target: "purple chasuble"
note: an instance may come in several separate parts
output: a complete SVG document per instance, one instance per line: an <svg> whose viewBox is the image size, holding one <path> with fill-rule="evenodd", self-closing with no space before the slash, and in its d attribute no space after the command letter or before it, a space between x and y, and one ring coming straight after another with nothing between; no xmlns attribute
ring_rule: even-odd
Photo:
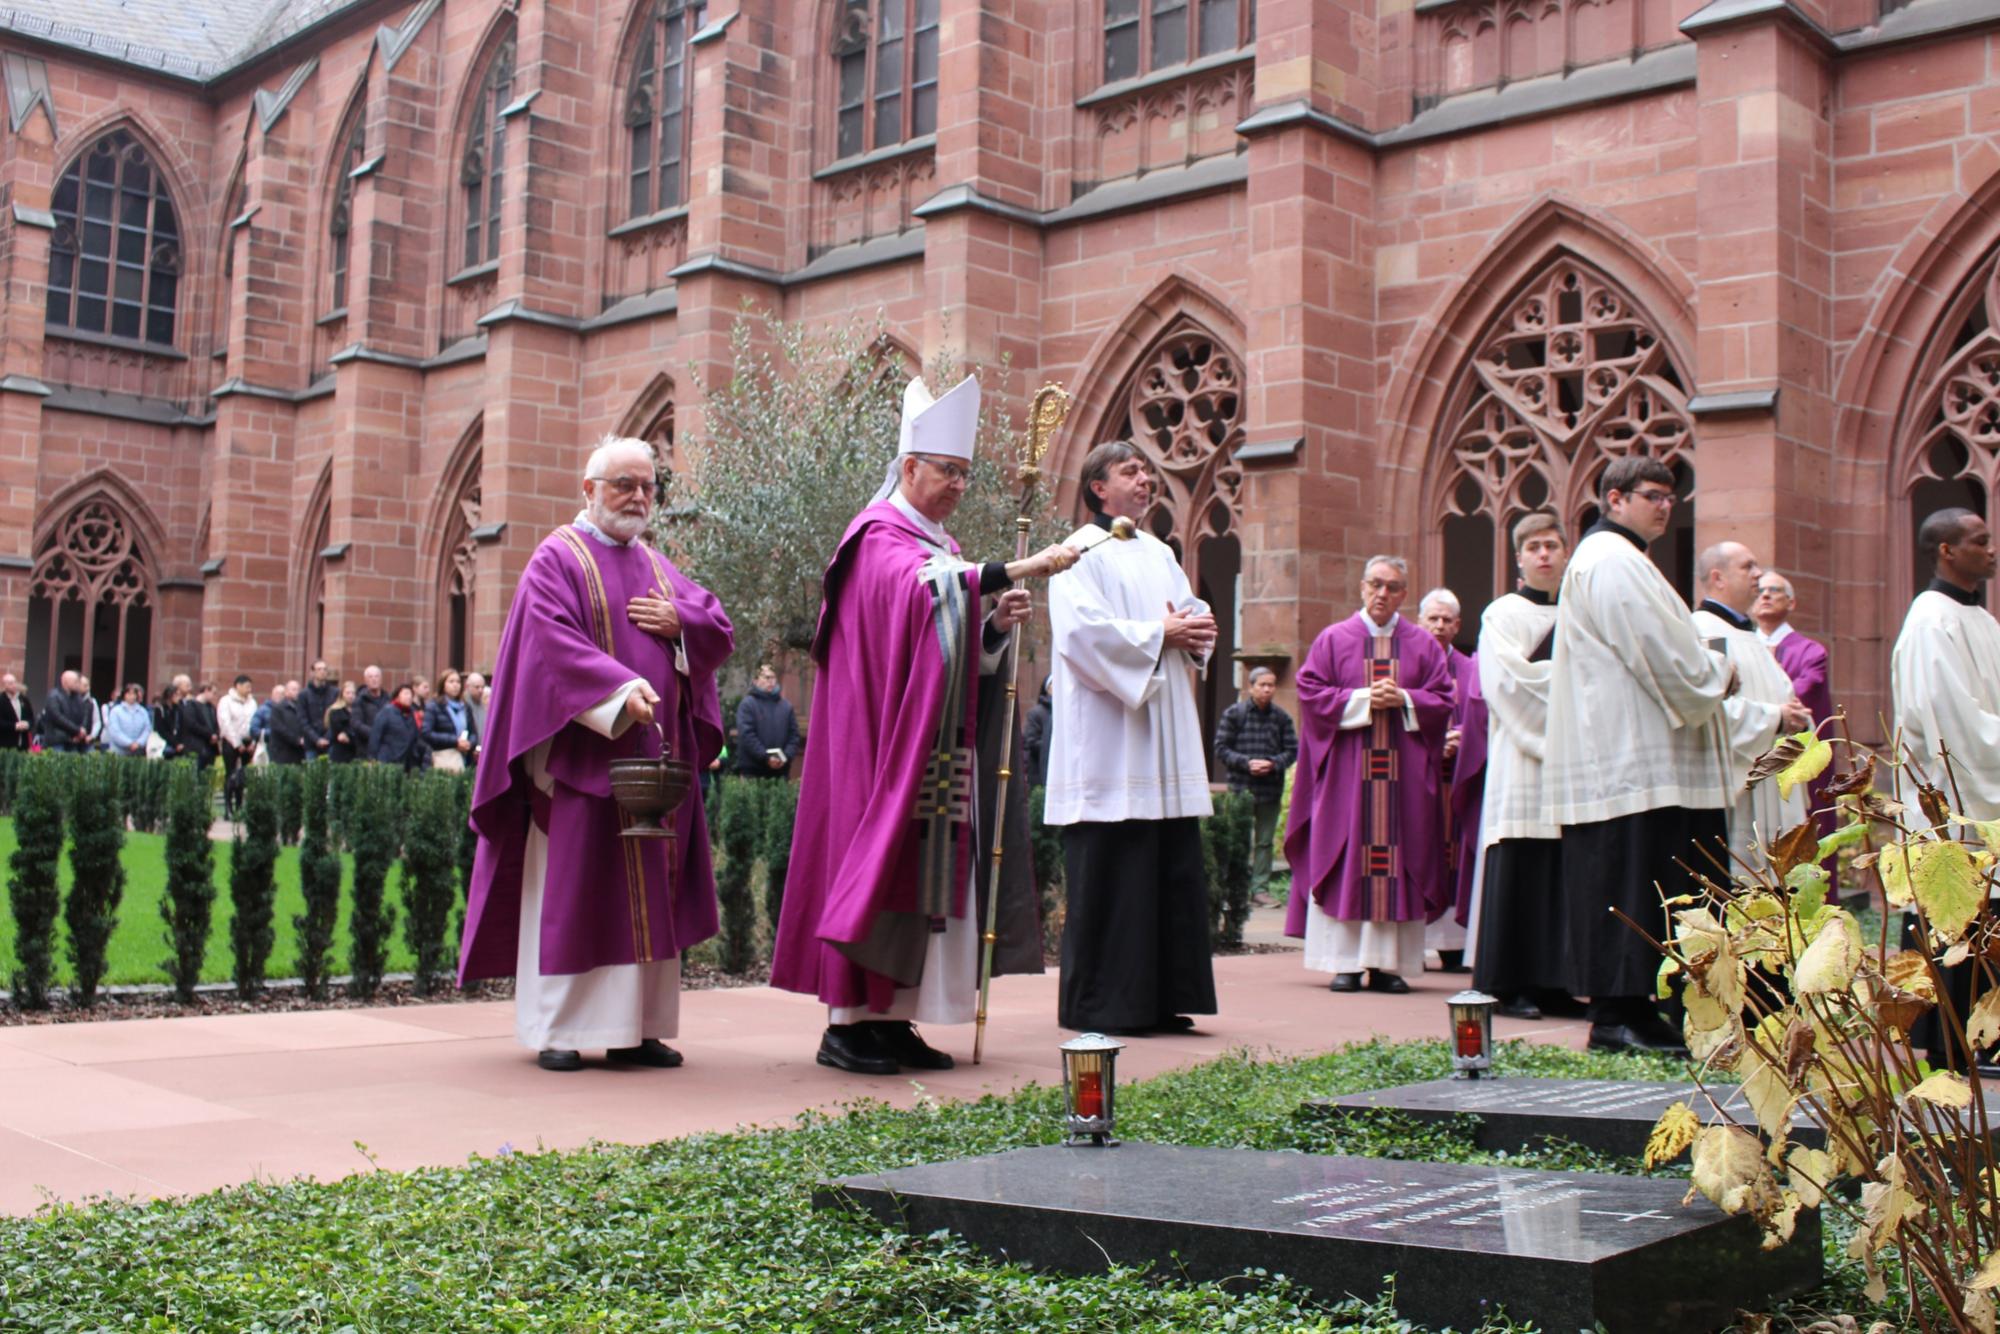
<svg viewBox="0 0 2000 1334"><path fill-rule="evenodd" d="M1364 615L1359 613L1320 632L1296 678L1301 746L1284 846L1297 885L1308 891L1291 895L1285 933L1304 937L1308 897L1328 915L1339 920L1411 921L1436 919L1449 904L1439 758L1452 703L1451 669L1435 639L1418 625L1399 617L1389 633L1378 637ZM1354 693L1366 694L1372 680L1392 678L1411 699L1418 727L1407 731L1402 710L1375 711L1368 726L1343 730L1339 724Z"/></svg>
<svg viewBox="0 0 2000 1334"><path fill-rule="evenodd" d="M824 575L822 608L812 651L817 670L793 842L772 964L771 985L817 996L828 1005L887 1011L898 987L920 982L927 935L970 911L966 893L971 866L971 760L976 736L980 621L979 568L958 562L956 543L941 549L895 506L883 500L863 509L850 525Z"/></svg>
<svg viewBox="0 0 2000 1334"><path fill-rule="evenodd" d="M616 739L604 738L573 720L637 677L661 696L656 711L675 754L701 771L720 752L722 735L715 674L733 649L733 629L718 600L645 544L610 547L575 526L565 526L540 543L516 587L495 665L470 820L478 839L459 964L459 982L513 975L517 963L523 861L530 819L545 832L549 847L541 911L540 968L544 975L577 974L602 966L666 960L716 933L718 907L699 786L672 817L676 840L628 839L609 789L609 764L614 759L660 753L660 732L632 724ZM676 670L673 643L639 629L625 612L631 598L670 596L679 616L688 674ZM552 793L539 794L527 774L527 756L544 741Z"/></svg>
<svg viewBox="0 0 2000 1334"><path fill-rule="evenodd" d="M1830 687L1829 654L1825 646L1794 631L1775 646L1772 651L1792 683L1794 692L1810 712L1816 726L1834 714ZM1810 809L1821 813L1816 817L1822 835L1832 833L1839 821L1825 796L1825 788L1831 777L1830 771L1811 782L1808 788Z"/></svg>
<svg viewBox="0 0 2000 1334"><path fill-rule="evenodd" d="M1447 808L1455 921L1468 926L1474 875L1481 853L1481 822L1487 745L1488 711L1480 686L1477 657L1453 648L1448 651L1455 685L1449 725L1461 730L1460 746L1448 766L1449 782Z"/></svg>

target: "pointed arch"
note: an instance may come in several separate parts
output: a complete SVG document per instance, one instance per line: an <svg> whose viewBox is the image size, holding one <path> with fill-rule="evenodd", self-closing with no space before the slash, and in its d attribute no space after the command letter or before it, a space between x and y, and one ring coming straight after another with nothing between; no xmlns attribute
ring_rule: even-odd
<svg viewBox="0 0 2000 1334"><path fill-rule="evenodd" d="M468 78L453 119L454 175L447 273L480 267L493 261L497 255L506 190L505 162L508 121L501 113L513 101L517 28L512 13L504 10L491 24L468 71Z"/></svg>
<svg viewBox="0 0 2000 1334"><path fill-rule="evenodd" d="M483 413L474 418L455 445L441 475L425 529L432 537L434 606L431 663L434 668L455 667L466 670L478 594L477 551L481 521L483 459Z"/></svg>
<svg viewBox="0 0 2000 1334"><path fill-rule="evenodd" d="M239 152L220 197L221 209L216 218L215 272L216 276L214 305L211 313L210 354L226 353L231 325L234 290L234 250L235 230L230 224L242 213L246 190L244 180L248 147Z"/></svg>
<svg viewBox="0 0 2000 1334"><path fill-rule="evenodd" d="M686 205L693 119L691 66L693 51L690 41L705 23L707 0L641 0L634 7L619 48L619 177L623 197L614 201L612 216L628 221L642 219Z"/></svg>
<svg viewBox="0 0 2000 1334"><path fill-rule="evenodd" d="M153 619L157 601L160 543L157 521L126 485L101 470L69 484L45 509L34 541L34 563L29 583L26 672L31 693L49 689L64 670L77 670L91 678L93 695L110 699L128 681L148 689L153 676Z"/></svg>
<svg viewBox="0 0 2000 1334"><path fill-rule="evenodd" d="M614 434L619 437L645 441L654 451L656 471L659 477L657 501L664 506L670 475L680 470L682 462L678 451L675 388L674 380L664 372L657 372L620 418Z"/></svg>
<svg viewBox="0 0 2000 1334"><path fill-rule="evenodd" d="M322 316L347 309L353 256L352 203L355 182L352 174L367 158L367 120L368 74L365 67L341 114L326 165L321 194L324 204L326 257L315 289L322 293L318 306Z"/></svg>
<svg viewBox="0 0 2000 1334"><path fill-rule="evenodd" d="M294 661L309 663L326 655L325 620L328 553L331 543L332 459L328 459L322 466L301 512L301 520L294 534L292 591L296 620L293 633Z"/></svg>
<svg viewBox="0 0 2000 1334"><path fill-rule="evenodd" d="M103 335L161 347L174 347L186 330L181 317L183 280L190 270L184 221L192 221L174 187L172 165L133 119L125 118L110 123L72 155L56 175L49 208L56 224L51 232L45 300L45 326L56 335L71 331Z"/></svg>

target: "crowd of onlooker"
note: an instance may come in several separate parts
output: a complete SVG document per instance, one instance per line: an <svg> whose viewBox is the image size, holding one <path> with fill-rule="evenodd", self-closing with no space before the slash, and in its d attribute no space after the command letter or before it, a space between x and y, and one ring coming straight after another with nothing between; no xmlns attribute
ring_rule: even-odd
<svg viewBox="0 0 2000 1334"><path fill-rule="evenodd" d="M137 682L101 699L86 676L67 670L38 706L28 699L14 673L0 673L0 747L61 752L110 751L135 758L192 759L204 767L220 760L230 777L246 765L297 764L322 757L333 763L368 760L410 768L462 769L476 764L485 722L487 684L482 674L447 668L434 681L414 679L385 690L381 668L366 666L359 681L337 682L324 661L314 661L306 679L274 682L266 696L257 697L252 676L239 673L225 691L179 674L149 703ZM225 799L232 805L242 783L225 783Z"/></svg>

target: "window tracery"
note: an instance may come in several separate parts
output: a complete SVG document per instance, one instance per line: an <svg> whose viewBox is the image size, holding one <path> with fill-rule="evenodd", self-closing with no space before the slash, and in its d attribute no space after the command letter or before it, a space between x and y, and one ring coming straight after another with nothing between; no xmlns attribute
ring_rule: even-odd
<svg viewBox="0 0 2000 1334"><path fill-rule="evenodd" d="M503 205L506 120L503 113L512 100L515 53L515 44L510 38L496 49L480 84L479 94L471 110L471 120L460 164L460 183L464 200L463 265L468 269L497 259Z"/></svg>
<svg viewBox="0 0 2000 1334"><path fill-rule="evenodd" d="M1928 372L1920 376L1905 419L1909 423L1901 452L1903 463L1901 483L1908 498L1913 551L1915 532L1927 516L1942 508L1965 507L1987 515L1994 488L2000 481L2000 335L1994 328L2000 313L2000 246L1982 261L1951 306L1931 352ZM1919 554L1914 563L1915 583L1921 586L1930 576L1929 561Z"/></svg>
<svg viewBox="0 0 2000 1334"><path fill-rule="evenodd" d="M109 499L96 498L76 506L51 533L38 556L30 583L28 667L42 678L30 686L49 689L64 670L79 670L91 678L95 694L107 699L126 682L149 683L150 635L155 579L124 515Z"/></svg>
<svg viewBox="0 0 2000 1334"><path fill-rule="evenodd" d="M177 216L164 179L145 146L124 130L115 130L99 139L67 168L57 184L50 206L56 223L51 238L45 321L51 330L73 330L172 346L183 258Z"/></svg>
<svg viewBox="0 0 2000 1334"><path fill-rule="evenodd" d="M836 23L832 51L836 71L835 158L844 159L934 133L937 117L940 0L844 0Z"/></svg>
<svg viewBox="0 0 2000 1334"><path fill-rule="evenodd" d="M637 219L678 207L685 202L692 117L688 107L689 39L704 22L706 0L656 0L640 37L627 91L624 121L628 134L628 217Z"/></svg>

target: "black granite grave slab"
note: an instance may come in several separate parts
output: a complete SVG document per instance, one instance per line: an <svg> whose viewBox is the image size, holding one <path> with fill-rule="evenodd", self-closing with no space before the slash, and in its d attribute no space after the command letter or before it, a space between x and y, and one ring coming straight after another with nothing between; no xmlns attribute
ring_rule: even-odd
<svg viewBox="0 0 2000 1334"><path fill-rule="evenodd" d="M1443 1124L1461 1116L1474 1117L1473 1138L1478 1148L1519 1152L1558 1139L1615 1157L1642 1156L1648 1137L1667 1106L1686 1101L1708 1125L1729 1120L1755 1129L1755 1118L1735 1085L1714 1084L1710 1090L1729 1113L1725 1118L1692 1084L1504 1076L1471 1080L1442 1079L1308 1101L1301 1110L1304 1114L1344 1117L1390 1112L1420 1123ZM1800 1113L1795 1113L1790 1141L1809 1147L1824 1147L1824 1131Z"/></svg>
<svg viewBox="0 0 2000 1334"><path fill-rule="evenodd" d="M1684 1183L1667 1180L1258 1151L1185 1148L1128 1142L1117 1148L1035 1148L842 1179L819 1188L819 1208L849 1204L917 1234L948 1228L990 1254L1076 1274L1102 1271L1112 1263L1157 1266L1158 1272L1208 1281L1262 1266L1330 1299L1377 1296L1393 1280L1400 1314L1427 1325L1471 1328L1499 1309L1548 1331L1588 1330L1598 1321L1612 1334L1691 1334L1728 1325L1739 1309L1760 1309L1816 1285L1822 1272L1819 1219L1803 1213L1793 1242L1766 1253L1753 1219L1726 1216L1704 1199L1683 1207Z"/></svg>

